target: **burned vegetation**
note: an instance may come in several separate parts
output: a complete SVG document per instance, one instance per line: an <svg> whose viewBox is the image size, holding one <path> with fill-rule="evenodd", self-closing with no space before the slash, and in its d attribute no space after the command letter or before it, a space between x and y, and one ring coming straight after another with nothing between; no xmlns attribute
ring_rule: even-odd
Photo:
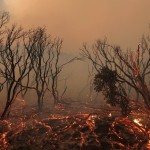
<svg viewBox="0 0 150 150"><path fill-rule="evenodd" d="M143 36L142 40L135 53L129 50L125 52L118 47L110 45L106 40L99 40L90 48L85 44L82 46L80 58L75 57L63 63L60 60L63 41L59 38L53 38L48 34L45 28L40 27L26 31L21 27L17 27L17 25L7 26L9 18L9 14L5 12L0 14L0 97L4 92L7 98L3 102L3 107L0 107L0 150L67 150L71 149L76 150L97 150L102 149L106 150L133 149L141 149L146 150L150 149L150 91L149 87L150 71L150 53L149 38ZM59 85L61 73L66 65L78 60L88 60L93 68L93 74L92 83L93 89L98 93L102 93L105 101L107 105L102 106L101 104L77 102L73 101L66 101L64 96L67 90L67 84L60 93ZM34 91L36 98L36 106L26 104L26 96L29 91ZM53 99L53 104L44 101L46 93L49 93L51 99Z"/></svg>
<svg viewBox="0 0 150 150"><path fill-rule="evenodd" d="M132 114L132 117L124 118L120 117L116 117L112 112L111 116L106 110L98 110L97 113L94 113L95 109L87 108L82 106L82 112L78 112L76 111L72 112L71 108L66 108L62 109L62 107L53 109L53 113L47 112L40 114L38 113L27 115L23 117L13 118L0 122L1 126L1 149L36 149L34 150L42 149L46 150L63 149L75 149L73 150L83 149L81 150L88 149L92 150L95 149L128 149L149 149L149 122L150 120L148 116ZM143 116L142 121L140 120L141 116ZM40 118L42 114L45 117ZM66 111L69 115L65 115ZM84 111L88 113L86 115Z"/></svg>

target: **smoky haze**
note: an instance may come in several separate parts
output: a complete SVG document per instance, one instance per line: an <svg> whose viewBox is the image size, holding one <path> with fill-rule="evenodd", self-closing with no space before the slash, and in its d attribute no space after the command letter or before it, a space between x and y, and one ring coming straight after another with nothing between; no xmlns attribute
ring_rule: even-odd
<svg viewBox="0 0 150 150"><path fill-rule="evenodd" d="M64 54L69 55L70 58L74 56L74 54L78 54L83 42L92 43L99 38L107 37L110 43L119 45L125 49L129 48L136 49L139 42L142 34L147 34L148 30L148 25L150 22L150 10L149 8L150 4L150 0L127 0L123 1L119 0L41 0L6 0L0 2L0 9L9 11L11 16L11 23L15 22L16 23L28 28L39 26L46 26L48 32L53 36L58 36L64 39L63 48ZM77 93L85 87L88 76L87 71L88 67L87 63L75 62L66 69L67 74L71 76L68 80L68 88L70 88L70 93Z"/></svg>
<svg viewBox="0 0 150 150"><path fill-rule="evenodd" d="M118 44L125 48L136 48L139 41L140 36L147 31L150 20L149 16L150 12L149 8L150 4L150 0L128 0L124 1L116 0L111 1L105 0L75 0L42 0L44 1L36 0L17 0L13 1L9 0L4 0L6 8L10 13L12 17L12 21L29 27L35 26L39 25L46 26L49 32L53 35L59 36L65 40L64 47L65 51L73 52L78 50L81 46L83 42L92 42L98 38L103 38L105 35L113 44Z"/></svg>

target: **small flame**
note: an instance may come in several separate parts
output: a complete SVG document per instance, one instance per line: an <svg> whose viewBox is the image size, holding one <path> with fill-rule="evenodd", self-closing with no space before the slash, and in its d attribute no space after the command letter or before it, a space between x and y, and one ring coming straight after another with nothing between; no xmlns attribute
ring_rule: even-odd
<svg viewBox="0 0 150 150"><path fill-rule="evenodd" d="M134 119L133 121L140 126L144 126L140 123L141 119L140 119Z"/></svg>

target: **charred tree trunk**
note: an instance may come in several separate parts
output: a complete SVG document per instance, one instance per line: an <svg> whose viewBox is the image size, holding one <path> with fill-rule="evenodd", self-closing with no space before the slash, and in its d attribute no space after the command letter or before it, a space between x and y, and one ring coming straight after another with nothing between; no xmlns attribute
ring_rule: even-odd
<svg viewBox="0 0 150 150"><path fill-rule="evenodd" d="M52 94L54 101L54 105L57 105L58 103L58 96L56 96L55 82L55 77L51 78L53 79L52 82L52 86L51 84L52 90Z"/></svg>
<svg viewBox="0 0 150 150"><path fill-rule="evenodd" d="M10 109L11 105L10 103L7 103L2 114L0 119L3 120L7 117L9 116Z"/></svg>
<svg viewBox="0 0 150 150"><path fill-rule="evenodd" d="M9 86L7 94L7 99L5 107L3 112L1 116L2 121L4 118L9 116L9 113L10 109L14 96L13 94L11 98L11 91L13 88L14 82L12 82Z"/></svg>
<svg viewBox="0 0 150 150"><path fill-rule="evenodd" d="M38 110L41 111L42 111L43 105L42 96L40 92L38 94L37 92L38 98Z"/></svg>

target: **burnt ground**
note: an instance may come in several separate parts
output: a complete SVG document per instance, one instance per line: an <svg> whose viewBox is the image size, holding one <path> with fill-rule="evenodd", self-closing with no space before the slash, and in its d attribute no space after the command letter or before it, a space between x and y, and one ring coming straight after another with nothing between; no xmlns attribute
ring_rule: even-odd
<svg viewBox="0 0 150 150"><path fill-rule="evenodd" d="M101 109L98 107L82 105L76 106L68 106L60 105L56 107L47 108L42 112L37 112L35 107L30 107L20 109L12 109L9 119L0 121L0 150L59 150L114 150L118 150L122 149L135 150L146 150L150 149L149 140L150 118L149 114L144 113L140 111L134 112L128 117L123 118L118 111L114 110L110 113L110 109Z"/></svg>

